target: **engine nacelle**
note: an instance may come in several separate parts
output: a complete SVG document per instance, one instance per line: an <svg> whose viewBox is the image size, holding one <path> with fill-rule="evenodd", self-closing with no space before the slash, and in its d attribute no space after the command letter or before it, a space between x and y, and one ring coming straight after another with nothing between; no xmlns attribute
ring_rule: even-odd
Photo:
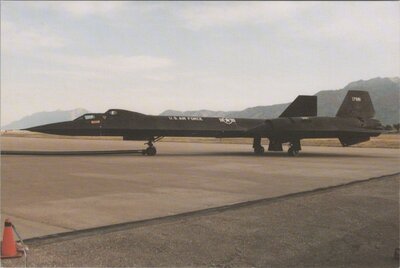
<svg viewBox="0 0 400 268"><path fill-rule="evenodd" d="M353 145L360 143L365 142L371 139L370 138L369 136L360 136L358 137L340 137L339 139L343 147L345 147Z"/></svg>

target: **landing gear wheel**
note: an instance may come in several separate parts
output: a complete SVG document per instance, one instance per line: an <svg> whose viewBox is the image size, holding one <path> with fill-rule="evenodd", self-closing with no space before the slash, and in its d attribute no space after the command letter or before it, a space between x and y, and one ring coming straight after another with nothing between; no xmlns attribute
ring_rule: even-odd
<svg viewBox="0 0 400 268"><path fill-rule="evenodd" d="M260 155L264 154L264 148L265 147L261 146L261 137L254 137L253 144L254 153L257 155Z"/></svg>
<svg viewBox="0 0 400 268"><path fill-rule="evenodd" d="M157 152L156 147L152 146L150 147L149 147L145 150L145 154L149 156L153 156L156 155Z"/></svg>
<svg viewBox="0 0 400 268"><path fill-rule="evenodd" d="M256 155L260 155L264 154L264 150L265 151L263 146L259 146L261 147L256 147L254 148L254 152Z"/></svg>
<svg viewBox="0 0 400 268"><path fill-rule="evenodd" d="M291 146L288 150L288 155L294 157L299 155L299 150L296 150L292 147Z"/></svg>

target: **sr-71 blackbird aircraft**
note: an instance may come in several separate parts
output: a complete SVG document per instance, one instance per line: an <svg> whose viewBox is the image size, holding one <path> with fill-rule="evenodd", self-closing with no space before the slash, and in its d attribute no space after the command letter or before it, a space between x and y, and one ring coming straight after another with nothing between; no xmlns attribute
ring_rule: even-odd
<svg viewBox="0 0 400 268"><path fill-rule="evenodd" d="M166 136L185 137L208 137L227 138L248 137L254 139L253 146L255 154L260 155L264 153L264 149L261 143L261 138L269 138L269 144L268 151L283 151L282 143L289 143L288 155L296 157L301 149L300 140L310 138L338 138L343 146L348 146L367 141L373 136L377 136L383 132L382 124L378 120L373 119L375 112L368 92L352 90L348 92L335 117L317 117L317 96L298 96L277 119L245 119L187 116L155 116L119 109L111 109L104 113L92 113L83 115L71 121L43 125L24 129L30 131L61 135L82 136L122 136L124 140L146 140L148 147L142 153L148 155L155 155L157 151L153 143Z"/></svg>

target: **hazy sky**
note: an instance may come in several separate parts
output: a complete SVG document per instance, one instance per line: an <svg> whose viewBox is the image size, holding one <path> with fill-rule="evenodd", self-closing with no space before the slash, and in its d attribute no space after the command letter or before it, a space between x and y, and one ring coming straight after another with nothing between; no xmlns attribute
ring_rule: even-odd
<svg viewBox="0 0 400 268"><path fill-rule="evenodd" d="M299 94L313 94L320 90L341 88L349 82L356 80L399 75L399 33L400 13L399 2L188 2L11 2L1 1L1 115L2 125L34 112L61 109L85 108L94 112L102 112L110 108L122 108L156 115L166 109L189 110L197 109L238 110L253 106L289 102Z"/></svg>

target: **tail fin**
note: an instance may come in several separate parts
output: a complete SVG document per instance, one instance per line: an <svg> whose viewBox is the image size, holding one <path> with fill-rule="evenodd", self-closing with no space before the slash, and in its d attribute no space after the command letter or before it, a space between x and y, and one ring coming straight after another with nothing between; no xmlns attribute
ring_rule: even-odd
<svg viewBox="0 0 400 268"><path fill-rule="evenodd" d="M291 103L279 117L302 117L313 116L317 116L317 96L308 96L300 95Z"/></svg>
<svg viewBox="0 0 400 268"><path fill-rule="evenodd" d="M338 117L349 117L366 118L370 118L374 117L375 113L371 99L369 94L367 91L349 90L347 94L336 115Z"/></svg>

